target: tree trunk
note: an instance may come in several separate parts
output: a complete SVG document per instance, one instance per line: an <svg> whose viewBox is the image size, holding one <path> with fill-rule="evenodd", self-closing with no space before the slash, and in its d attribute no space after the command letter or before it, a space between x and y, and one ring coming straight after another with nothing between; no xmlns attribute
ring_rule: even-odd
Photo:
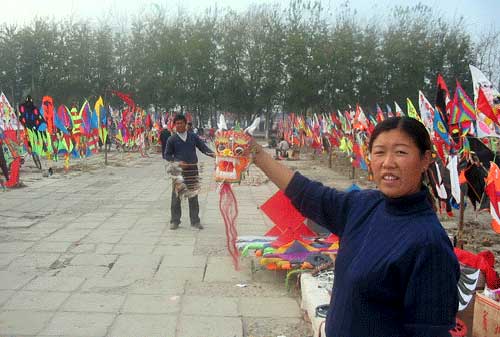
<svg viewBox="0 0 500 337"><path fill-rule="evenodd" d="M268 140L270 135L270 131L272 126L271 115L269 104L266 109L266 112L265 117L266 115L265 122L265 139Z"/></svg>

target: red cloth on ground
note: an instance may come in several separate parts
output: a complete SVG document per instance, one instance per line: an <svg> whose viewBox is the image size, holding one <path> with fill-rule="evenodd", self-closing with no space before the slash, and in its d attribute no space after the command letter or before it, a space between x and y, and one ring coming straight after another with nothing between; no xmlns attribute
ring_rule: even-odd
<svg viewBox="0 0 500 337"><path fill-rule="evenodd" d="M477 255L467 251L458 248L454 248L454 251L460 263L470 267L480 269L484 273L486 281L488 288L492 289L496 289L500 288L500 281L499 277L497 273L494 269L495 259L494 255L491 251L487 250L481 252Z"/></svg>
<svg viewBox="0 0 500 337"><path fill-rule="evenodd" d="M21 164L21 158L17 157L11 164L10 168L9 179L5 184L5 186L10 188L15 187L19 184L19 172Z"/></svg>

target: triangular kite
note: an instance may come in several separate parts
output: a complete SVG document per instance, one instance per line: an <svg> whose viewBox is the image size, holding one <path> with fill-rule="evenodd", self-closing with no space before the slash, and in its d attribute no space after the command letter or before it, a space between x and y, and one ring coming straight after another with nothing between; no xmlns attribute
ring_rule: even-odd
<svg viewBox="0 0 500 337"><path fill-rule="evenodd" d="M289 199L282 191L278 191L259 208L274 222L275 226L268 231L265 235L268 236L281 236L287 232L288 239L297 239L301 237L294 237L294 235L311 236L317 235L307 227L303 222L305 218L293 205ZM279 237L278 241L282 241Z"/></svg>

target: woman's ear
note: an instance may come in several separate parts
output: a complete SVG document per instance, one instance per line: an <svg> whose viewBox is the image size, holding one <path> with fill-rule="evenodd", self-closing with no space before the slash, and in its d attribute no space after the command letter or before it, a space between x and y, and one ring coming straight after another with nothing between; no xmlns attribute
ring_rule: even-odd
<svg viewBox="0 0 500 337"><path fill-rule="evenodd" d="M368 179L369 181L373 181L373 172L370 160L369 159L368 157L366 160L366 162L368 170Z"/></svg>
<svg viewBox="0 0 500 337"><path fill-rule="evenodd" d="M423 168L422 173L426 171L431 163L432 161L432 152L429 150L427 150L424 154L424 155L422 159L423 163Z"/></svg>

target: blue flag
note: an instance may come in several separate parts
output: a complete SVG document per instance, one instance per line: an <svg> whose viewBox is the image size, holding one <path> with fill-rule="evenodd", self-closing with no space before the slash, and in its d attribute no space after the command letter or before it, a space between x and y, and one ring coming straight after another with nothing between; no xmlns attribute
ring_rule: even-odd
<svg viewBox="0 0 500 337"><path fill-rule="evenodd" d="M449 134L439 112L435 108L434 120L433 125L434 127L434 131L439 135L441 139L447 143L445 144L451 145L450 139L449 138Z"/></svg>

